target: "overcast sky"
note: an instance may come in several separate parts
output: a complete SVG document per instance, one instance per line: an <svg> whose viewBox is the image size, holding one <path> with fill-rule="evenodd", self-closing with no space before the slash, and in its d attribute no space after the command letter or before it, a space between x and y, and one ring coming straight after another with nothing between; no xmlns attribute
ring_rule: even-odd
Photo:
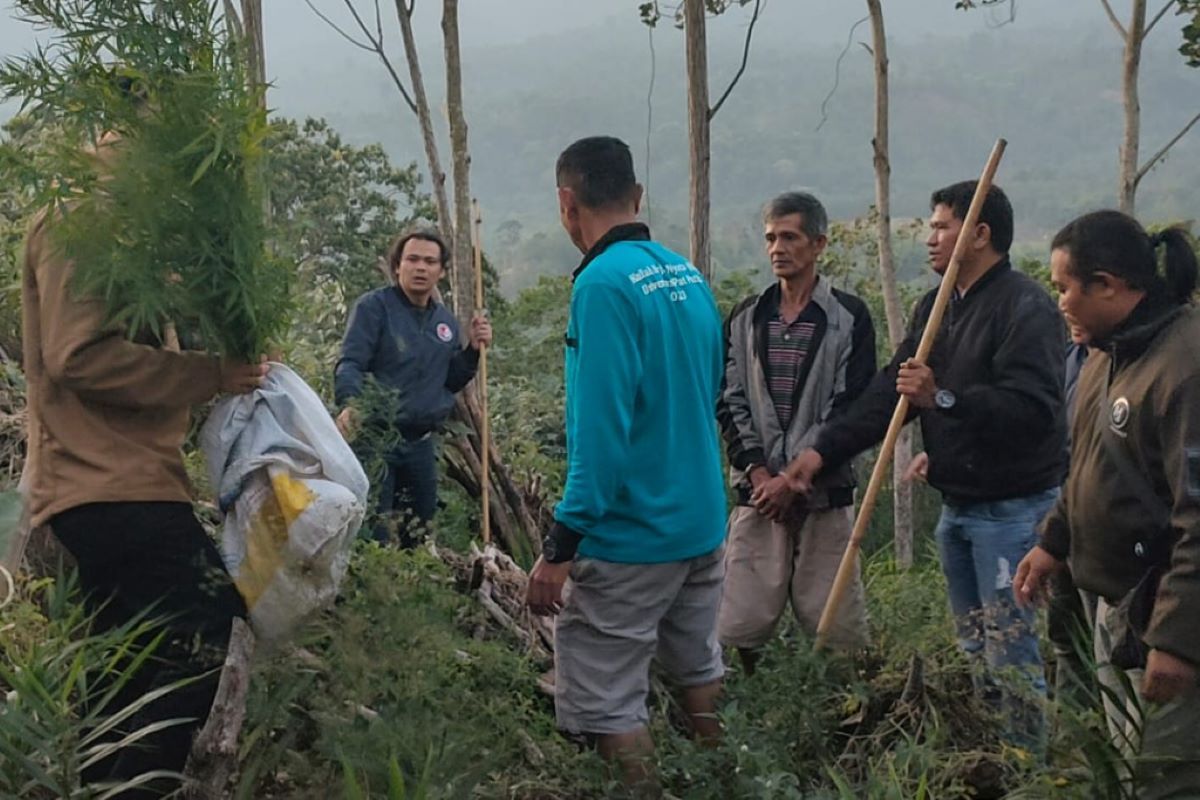
<svg viewBox="0 0 1200 800"><path fill-rule="evenodd" d="M286 114L336 114L341 99L335 90L341 80L382 80L376 58L339 37L307 7L305 0L264 0L268 72L273 84L271 105ZM485 49L531 49L552 40L623 38L647 36L636 11L640 0L466 0L459 5L464 72L471 83L472 53ZM1003 36L1017 39L1053 29L1069 36L1104 37L1116 51L1119 42L1105 19L1099 0L1014 0L1014 4L967 13L954 10L955 0L884 0L889 38L897 42L927 41L935 48L939 39L977 35L1003 25ZM763 0L761 23L755 31L755 43L774 47L821 48L842 47L853 24L865 15L865 4L848 0ZM710 61L716 66L738 56L752 5L734 10L709 24ZM440 70L427 68L440 60L440 2L419 0L416 13L417 35L431 90L440 86ZM15 17L17 4L12 0L0 0L0 57L17 55L31 48L39 34ZM380 0L385 37L404 73L392 0ZM354 28L344 0L310 0L335 22ZM666 59L682 50L683 37L667 29L654 39ZM1163 31L1147 43L1147 50L1177 48L1178 32ZM374 0L352 0L370 21L374 15ZM14 113L16 103L0 103L0 121ZM711 82L717 88L727 79L714 66ZM1130 0L1114 0L1119 13L1125 13ZM856 34L858 41L870 39L865 25ZM674 8L672 0L663 0L663 9ZM596 64L597 76L602 76L604 64ZM519 84L523 76L513 75L513 84ZM814 79L828 81L827 74Z"/></svg>
<svg viewBox="0 0 1200 800"><path fill-rule="evenodd" d="M528 123L563 130L553 146L573 135L612 126L614 101L624 110L645 105L650 61L645 45L649 36L638 15L639 0L462 0L459 8L465 84L478 190L482 200L500 204L529 187L520 182L546 184L545 168L533 176L508 176L504 155L486 147L513 115L497 113L495 107L535 99L542 115ZM380 141L400 163L423 159L415 123L401 106L376 57L339 37L301 0L264 0L270 106L289 117L324 116L356 142ZM928 68L920 53L964 41L969 52L1021 47L1023 53L1087 41L1100 56L1095 68L1110 77L1114 95L1102 101L1119 104L1120 41L1105 16L1100 0L1015 0L1015 17L1010 21L1011 4L969 12L955 11L955 0L883 0L890 40L898 46L892 56L893 91ZM773 80L755 60L755 54L773 53L770 70L779 70L779 53L797 52L797 68L781 85L780 103L795 103L787 83L799 81L818 98L833 81L834 63L853 25L866 15L866 4L852 0L762 0L761 24L757 27L746 81ZM1154 103L1143 113L1147 146L1166 137L1200 105L1200 70L1187 69L1175 52L1180 43L1179 22L1168 17L1145 44L1146 62L1170 63L1181 99L1173 108ZM653 36L660 72L671 69L675 83L660 80L654 99L655 136L684 135L682 83L683 36L665 21ZM739 60L751 8L740 8L709 22L710 85L715 94L726 85ZM440 2L417 0L417 39L432 103L443 107ZM36 31L13 18L16 2L0 0L0 57L19 55L38 41ZM396 66L407 80L392 0L380 0L383 29ZM310 0L336 23L354 28L344 0ZM735 93L722 117L721 131L747 110L742 93ZM869 59L853 44L845 73L869 71ZM634 129L613 131L640 146L645 134L640 115ZM724 164L714 163L714 190L741 175L723 175ZM849 113L851 100L844 90L834 103L836 113ZM370 21L374 18L374 0L352 0ZM1040 97L1055 95L1053 81L1030 88ZM958 71L934 78L951 86L961 83ZM1127 17L1131 0L1112 0L1118 14ZM0 105L0 122L17 109L13 102ZM552 164L556 150L538 154L537 164ZM853 39L869 43L870 30L863 24ZM553 217L552 196L546 195L542 217ZM894 129L893 145L902 146L906 130ZM608 42L623 60L604 59ZM817 99L803 112L811 117L820 113ZM971 143L969 164L974 165L980 145ZM1010 168L1020 168L1019 152L1012 153ZM1181 158L1171 168L1195 168ZM808 126L796 135L816 139ZM859 170L869 174L869 159L864 158ZM666 149L656 146L656 166ZM663 9L674 7L674 0L661 0ZM1114 171L1117 140L1111 140ZM859 213L865 199L848 212ZM1103 175L1097 185L1114 182Z"/></svg>
<svg viewBox="0 0 1200 800"><path fill-rule="evenodd" d="M464 47L523 44L545 35L572 35L639 30L637 0L466 0L460 4L461 35ZM756 35L768 40L808 44L844 40L850 24L865 15L865 4L848 0L763 0L763 24ZM886 0L884 4L890 35L902 40L930 34L967 35L1008 19L1009 8L972 13L954 12L954 0ZM320 43L327 47L351 47L344 43L334 45L327 28L310 12L303 0L264 0L265 25L269 49L291 49ZM1016 0L1015 29L1034 29L1044 26L1103 23L1104 19L1098 0ZM4 12L0 27L0 54L10 55L24 50L34 41L32 30L12 18L16 7L14 0L0 0ZM416 4L419 32L436 35L440 3L424 0ZM737 12L712 24L712 35L718 40L726 34L737 35L749 12ZM317 7L340 20L349 20L343 0L312 0ZM395 27L393 2L382 0L385 26ZM359 8L373 15L372 0L353 0ZM666 9L674 4L668 1L661 4ZM1129 4L1116 0L1118 8Z"/></svg>

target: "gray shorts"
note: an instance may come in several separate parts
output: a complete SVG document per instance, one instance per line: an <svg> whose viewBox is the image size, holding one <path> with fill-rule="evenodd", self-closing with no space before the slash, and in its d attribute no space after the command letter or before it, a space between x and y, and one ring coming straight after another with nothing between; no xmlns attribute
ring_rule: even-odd
<svg viewBox="0 0 1200 800"><path fill-rule="evenodd" d="M647 701L651 660L656 657L670 678L681 687L703 686L721 679L724 669L716 629L724 572L723 547L690 560L653 564L625 564L582 558L573 563L555 633L555 702L558 728L573 733L604 734L626 733L648 724Z"/></svg>

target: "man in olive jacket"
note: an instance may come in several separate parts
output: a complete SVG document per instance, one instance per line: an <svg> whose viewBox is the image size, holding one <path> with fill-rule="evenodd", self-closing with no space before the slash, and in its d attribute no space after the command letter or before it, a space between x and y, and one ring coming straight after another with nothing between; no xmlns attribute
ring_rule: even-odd
<svg viewBox="0 0 1200 800"><path fill-rule="evenodd" d="M1184 233L1171 229L1149 237L1135 220L1117 211L1090 213L1065 226L1052 243L1051 274L1064 316L1095 350L1080 372L1072 430L1071 470L1062 497L1043 523L1039 544L1021 561L1013 585L1017 601L1026 605L1045 597L1049 578L1068 564L1076 585L1095 601L1093 617L1094 652L1110 733L1132 769L1133 792L1138 798L1196 797L1200 789L1200 687L1200 428L1200 312L1190 304L1197 284L1197 259ZM1132 596L1142 597L1144 613L1121 610L1122 601ZM1165 251L1165 275L1158 275L1158 251Z"/></svg>

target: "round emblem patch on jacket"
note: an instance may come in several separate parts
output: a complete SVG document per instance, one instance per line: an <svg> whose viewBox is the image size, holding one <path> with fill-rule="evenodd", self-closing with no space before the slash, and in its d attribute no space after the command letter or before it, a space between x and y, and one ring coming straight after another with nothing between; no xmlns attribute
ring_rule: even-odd
<svg viewBox="0 0 1200 800"><path fill-rule="evenodd" d="M1124 435L1124 430L1129 420L1130 414L1130 404L1126 397L1119 397L1113 402L1110 413L1110 418L1111 428L1114 432Z"/></svg>
<svg viewBox="0 0 1200 800"><path fill-rule="evenodd" d="M444 342L450 342L453 336L451 328L448 324L443 322L438 324L436 329L436 333L439 339Z"/></svg>

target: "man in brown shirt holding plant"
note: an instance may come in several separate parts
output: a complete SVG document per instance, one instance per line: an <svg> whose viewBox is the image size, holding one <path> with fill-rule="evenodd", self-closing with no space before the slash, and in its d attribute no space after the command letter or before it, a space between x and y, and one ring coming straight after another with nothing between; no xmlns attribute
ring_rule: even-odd
<svg viewBox="0 0 1200 800"><path fill-rule="evenodd" d="M141 618L158 620L140 641L144 644L161 632L165 634L152 655L99 713L109 717L151 692L182 680L191 680L138 710L115 735L119 736L161 720L184 719L120 749L85 772L84 781L124 781L153 770L182 771L194 733L208 716L234 617L245 615L245 606L222 563L220 555L194 515L181 448L188 429L190 407L222 393L245 393L259 387L267 365L238 363L197 352L181 352L149 338L130 339L121 327L109 324L102 301L78 296L72 284L74 265L54 242L54 217L43 215L35 220L26 239L22 284L24 366L28 389L28 496L32 525L46 524L78 563L79 582L100 631L119 628ZM161 796L177 787L177 781L158 780L138 790L137 796ZM98 702L106 687L94 689L83 702Z"/></svg>

